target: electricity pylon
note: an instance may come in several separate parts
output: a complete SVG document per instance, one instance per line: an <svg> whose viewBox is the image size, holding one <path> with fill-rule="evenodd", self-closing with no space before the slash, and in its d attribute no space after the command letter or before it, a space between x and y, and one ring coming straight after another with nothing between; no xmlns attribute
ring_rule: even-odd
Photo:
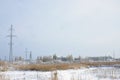
<svg viewBox="0 0 120 80"><path fill-rule="evenodd" d="M9 62L11 62L12 64L13 60L13 37L15 37L15 35L13 35L13 25L11 25L10 31L10 35L7 36L10 37L10 41L9 46L10 47L9 50Z"/></svg>

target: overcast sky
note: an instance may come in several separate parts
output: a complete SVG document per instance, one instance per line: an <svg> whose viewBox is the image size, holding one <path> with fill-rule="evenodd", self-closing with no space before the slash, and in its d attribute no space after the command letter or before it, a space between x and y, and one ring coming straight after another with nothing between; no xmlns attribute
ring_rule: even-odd
<svg viewBox="0 0 120 80"><path fill-rule="evenodd" d="M100 56L109 55L113 56L113 52L115 52L115 57L120 57L120 0L0 0L0 54L2 59L5 55L6 56L8 57L9 51L9 45L8 47L9 40L10 39L5 36L9 35L9 29L12 23L15 30L13 32L17 37L13 39L14 43L13 49L14 51L14 56L21 56L19 55L25 56L25 48L26 48L33 53L34 57L38 56L51 55L55 54L55 53L59 56L65 56L69 54L74 54L72 55L77 56L79 55L84 57L87 56Z"/></svg>

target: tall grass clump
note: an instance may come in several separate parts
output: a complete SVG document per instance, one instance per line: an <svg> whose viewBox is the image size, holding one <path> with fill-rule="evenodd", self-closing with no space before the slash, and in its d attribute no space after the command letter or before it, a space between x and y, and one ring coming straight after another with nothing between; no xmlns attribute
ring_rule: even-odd
<svg viewBox="0 0 120 80"><path fill-rule="evenodd" d="M2 71L2 72L7 70L8 68L8 64L3 61L0 61L0 71Z"/></svg>
<svg viewBox="0 0 120 80"><path fill-rule="evenodd" d="M0 74L0 80L10 80L10 78L5 76L4 74Z"/></svg>
<svg viewBox="0 0 120 80"><path fill-rule="evenodd" d="M51 80L58 80L58 75L57 71L52 71L51 74Z"/></svg>

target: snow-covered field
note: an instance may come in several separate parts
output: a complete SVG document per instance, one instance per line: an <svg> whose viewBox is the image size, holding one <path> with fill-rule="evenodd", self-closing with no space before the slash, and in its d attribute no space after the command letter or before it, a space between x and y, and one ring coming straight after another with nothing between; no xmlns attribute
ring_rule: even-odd
<svg viewBox="0 0 120 80"><path fill-rule="evenodd" d="M1 79L0 80L120 80L120 68L106 67L98 67L96 68L86 68L80 69L68 70L64 70L50 71L46 72L36 71L14 71L0 72L0 75L3 75L1 76L0 77Z"/></svg>

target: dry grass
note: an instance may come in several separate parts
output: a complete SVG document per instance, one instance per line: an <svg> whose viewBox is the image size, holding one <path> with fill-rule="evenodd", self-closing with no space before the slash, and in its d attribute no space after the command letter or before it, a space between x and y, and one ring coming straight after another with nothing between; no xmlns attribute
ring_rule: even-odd
<svg viewBox="0 0 120 80"><path fill-rule="evenodd" d="M57 69L67 69L68 67L68 65L64 64L60 65L56 65L50 64L51 65L43 64L30 64L28 65L22 65L17 67L18 70L31 70L44 71L49 71Z"/></svg>
<svg viewBox="0 0 120 80"><path fill-rule="evenodd" d="M6 71L7 69L8 64L3 61L0 61L0 71Z"/></svg>
<svg viewBox="0 0 120 80"><path fill-rule="evenodd" d="M0 80L11 80L3 74L0 74Z"/></svg>
<svg viewBox="0 0 120 80"><path fill-rule="evenodd" d="M58 75L57 71L53 71L52 73L51 71L51 80L58 80Z"/></svg>
<svg viewBox="0 0 120 80"><path fill-rule="evenodd" d="M120 62L82 62L84 63L80 63L88 66L100 66L104 65L109 66L117 64L120 64Z"/></svg>
<svg viewBox="0 0 120 80"><path fill-rule="evenodd" d="M72 63L73 64L36 64L22 65L17 66L15 67L19 70L31 70L42 71L46 71L59 70L73 69L80 68L81 66L85 66L84 65Z"/></svg>
<svg viewBox="0 0 120 80"><path fill-rule="evenodd" d="M0 66L6 65L5 64L5 62L1 61L0 62Z"/></svg>
<svg viewBox="0 0 120 80"><path fill-rule="evenodd" d="M18 70L26 70L39 71L47 71L60 70L73 69L78 69L82 67L95 66L109 65L120 64L120 62L83 62L79 63L66 63L52 64L34 64L22 65L18 65L14 67Z"/></svg>

